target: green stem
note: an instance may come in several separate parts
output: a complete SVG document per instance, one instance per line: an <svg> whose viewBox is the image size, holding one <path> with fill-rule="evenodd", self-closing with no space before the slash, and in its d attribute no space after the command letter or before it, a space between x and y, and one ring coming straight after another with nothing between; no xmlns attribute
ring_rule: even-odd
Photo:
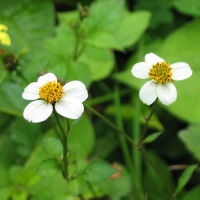
<svg viewBox="0 0 200 200"><path fill-rule="evenodd" d="M111 101L115 98L114 97L113 93L108 92L110 93L99 97L97 97L87 101L87 104L91 106L98 104L104 103L110 101ZM124 90L119 92L119 96L124 96L132 92L131 91L130 89L126 89Z"/></svg>
<svg viewBox="0 0 200 200"><path fill-rule="evenodd" d="M97 199L98 197L98 195L97 195L95 190L94 189L92 185L89 181L86 181L87 184L89 188L93 195L93 198Z"/></svg>
<svg viewBox="0 0 200 200"><path fill-rule="evenodd" d="M127 142L126 141L124 137L125 136L119 135L119 140L120 144L125 160L127 166L132 175L134 176L133 168L132 166L132 162L129 149L128 148ZM116 115L116 122L118 127L122 130L123 130L123 122L121 114L121 110L120 99L119 90L117 86L116 87L114 91L114 100L115 110L117 114Z"/></svg>
<svg viewBox="0 0 200 200"><path fill-rule="evenodd" d="M136 147L137 147L136 143L135 142L127 133L120 129L113 123L107 118L91 107L89 105L85 104L84 104L87 109L100 118L108 125L119 133L123 135L127 140L128 141L133 145Z"/></svg>
<svg viewBox="0 0 200 200"><path fill-rule="evenodd" d="M79 55L78 49L79 47L79 32L75 30L76 40L74 52L74 59L73 57L74 61L76 61Z"/></svg>
<svg viewBox="0 0 200 200"><path fill-rule="evenodd" d="M134 96L133 101L134 108L133 125L132 137L136 143L139 143L140 139L141 128L140 127L140 119L141 103L139 98ZM141 155L138 151L138 150L132 147L132 151L133 161L135 167L136 173L137 181L141 186L142 177L142 173L141 168L142 170L141 163Z"/></svg>
<svg viewBox="0 0 200 200"><path fill-rule="evenodd" d="M139 147L137 148L141 148L143 142L145 138L148 126L151 118L155 110L156 105L157 105L158 100L157 98L153 104L152 109L149 115L145 120L145 124L142 131L141 136L140 142L139 142L137 146Z"/></svg>
<svg viewBox="0 0 200 200"><path fill-rule="evenodd" d="M54 115L58 126L62 134L62 141L61 141L63 145L63 166L62 173L64 178L68 181L69 181L68 172L68 167L67 152L67 136L70 130L70 126L68 121L68 128L66 132L64 130L61 123L58 115L56 111L54 109Z"/></svg>

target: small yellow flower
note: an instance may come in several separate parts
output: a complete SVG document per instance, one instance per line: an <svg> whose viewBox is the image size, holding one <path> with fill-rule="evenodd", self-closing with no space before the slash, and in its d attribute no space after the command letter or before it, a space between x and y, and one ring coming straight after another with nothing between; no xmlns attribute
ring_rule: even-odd
<svg viewBox="0 0 200 200"><path fill-rule="evenodd" d="M9 35L7 34L9 33L5 33L9 30L8 29L5 25L1 24L0 25L0 44L8 46L12 45L11 44L11 40Z"/></svg>

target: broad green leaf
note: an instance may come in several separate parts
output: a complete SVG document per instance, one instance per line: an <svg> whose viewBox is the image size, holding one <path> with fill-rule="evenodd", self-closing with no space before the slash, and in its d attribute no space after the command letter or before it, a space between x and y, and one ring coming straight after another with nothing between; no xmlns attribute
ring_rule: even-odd
<svg viewBox="0 0 200 200"><path fill-rule="evenodd" d="M200 185L196 185L198 186L192 188L188 191L187 192L182 199L183 200L199 200L200 192Z"/></svg>
<svg viewBox="0 0 200 200"><path fill-rule="evenodd" d="M49 57L52 58L52 65L54 62L65 61L72 60L74 56L76 42L76 38L75 34L72 29L68 26L60 25L56 30L56 36L53 38L47 40L45 46L49 53L50 53Z"/></svg>
<svg viewBox="0 0 200 200"><path fill-rule="evenodd" d="M155 28L159 26L160 25L171 23L173 22L173 16L171 11L172 3L173 0L153 0L155 1L140 0L139 2L138 0L135 6L135 9L138 10L144 10L149 11L152 13L151 24L150 22L150 27ZM158 32L157 34L159 34Z"/></svg>
<svg viewBox="0 0 200 200"><path fill-rule="evenodd" d="M135 190L134 189L136 188L133 188L132 181L130 175L127 171L125 167L117 163L112 164L116 166L117 166L117 172L113 174L117 176L112 176L107 179L106 180L99 183L97 187L101 188L98 190L102 191L101 190L106 194L112 199L119 199L119 200L126 196L131 192L133 192L132 197L134 199L141 200L141 198L139 198L140 194L139 196Z"/></svg>
<svg viewBox="0 0 200 200"><path fill-rule="evenodd" d="M60 169L58 165L55 160L51 159L47 159L42 161L41 161L38 166L36 172L37 170L37 173L41 175L46 177L50 177L54 175L60 171Z"/></svg>
<svg viewBox="0 0 200 200"><path fill-rule="evenodd" d="M126 11L124 14L123 19L116 32L114 33L116 38L117 38L120 43L120 45L124 47L128 47L135 44L137 42L148 27L151 15L151 13L147 11L137 11L132 13Z"/></svg>
<svg viewBox="0 0 200 200"><path fill-rule="evenodd" d="M194 16L200 16L200 1L198 0L175 0L173 3L173 4L177 10L181 12L182 13Z"/></svg>
<svg viewBox="0 0 200 200"><path fill-rule="evenodd" d="M85 168L85 169L82 175L85 180L87 181L96 183L102 181L106 179L114 173L116 172L116 169L111 166L111 165L106 162L102 160L96 160L92 162Z"/></svg>
<svg viewBox="0 0 200 200"><path fill-rule="evenodd" d="M162 133L160 132L156 132L158 133L154 133L149 135L144 139L143 143L146 143L144 144L149 143L150 143L156 140Z"/></svg>
<svg viewBox="0 0 200 200"><path fill-rule="evenodd" d="M7 186L8 187L4 187L0 188L0 194L1 200L8 200L10 196L10 192L11 188Z"/></svg>
<svg viewBox="0 0 200 200"><path fill-rule="evenodd" d="M11 197L13 200L23 200L28 198L29 194L29 192L25 190L17 191L17 188L16 190L12 192Z"/></svg>
<svg viewBox="0 0 200 200"><path fill-rule="evenodd" d="M68 197L70 193L71 192L67 190L68 188L68 184L64 178L62 177L61 173L58 173L53 176L49 177L42 177L39 182L30 188L29 189L29 190L33 196L34 197L33 200L64 200L68 199ZM72 193L74 192L72 191L71 191Z"/></svg>
<svg viewBox="0 0 200 200"><path fill-rule="evenodd" d="M193 125L186 129L180 131L178 135L180 139L185 145L186 147L192 154L196 159L200 160L200 144L199 146L200 142L200 126L198 123L197 125Z"/></svg>
<svg viewBox="0 0 200 200"><path fill-rule="evenodd" d="M123 48L119 41L115 36L114 34L119 27L119 25L121 22L124 12L124 2L120 0L98 0L100 1L95 1L91 6L89 10L89 16L85 18L81 26L81 32L83 32L85 36L84 41L88 43L93 44L100 47L111 48L122 50Z"/></svg>
<svg viewBox="0 0 200 200"><path fill-rule="evenodd" d="M8 26L10 37L11 35L12 44L10 47L13 51L19 53L22 49L35 50L39 52L42 46L42 42L53 33L54 21L54 11L52 1L46 0L40 2L38 1L22 0L14 5L14 0L8 0L6 1L0 1L1 12L0 14L1 22L2 23Z"/></svg>
<svg viewBox="0 0 200 200"><path fill-rule="evenodd" d="M94 147L95 141L94 133L94 129L92 123L89 118L85 115L83 115L80 119L80 121L72 126L71 130L68 136L68 144L69 152L74 154L78 157L76 158L85 158L90 154Z"/></svg>
<svg viewBox="0 0 200 200"><path fill-rule="evenodd" d="M90 65L89 65L85 62L77 61L73 62L73 60L69 65L69 67L67 73L67 79L68 81L77 80L81 81L85 84L88 89L93 80L92 74L90 69Z"/></svg>
<svg viewBox="0 0 200 200"><path fill-rule="evenodd" d="M114 56L112 52L106 49L101 48L90 45L87 45L84 50L79 59L80 62L87 64L88 67L91 72L92 79L95 80L100 80L109 76L114 67Z"/></svg>
<svg viewBox="0 0 200 200"><path fill-rule="evenodd" d="M63 150L61 142L57 138L53 137L48 137L50 138L43 139L43 140L42 144L44 149L49 155L57 158L61 158L63 153Z"/></svg>
<svg viewBox="0 0 200 200"><path fill-rule="evenodd" d="M23 157L28 157L31 152L36 146L40 141L41 137L40 130L41 132L40 125L41 124L33 124L28 122L23 118L18 118L14 120L9 129L11 133L14 133L11 135L11 139L17 144L15 148L16 148L16 152L20 154Z"/></svg>
<svg viewBox="0 0 200 200"><path fill-rule="evenodd" d="M0 91L1 96L0 101L0 111L2 112L16 116L22 116L22 111L25 107L26 103L26 101L22 99L21 95L22 95L23 90L19 84L19 83L10 82L6 80L1 84Z"/></svg>
<svg viewBox="0 0 200 200"><path fill-rule="evenodd" d="M123 83L129 86L138 90L139 90L141 86L145 83L145 80L140 79L133 77L132 73L131 75L131 70L124 70L124 71L114 74L114 78L115 78L122 83Z"/></svg>
<svg viewBox="0 0 200 200"><path fill-rule="evenodd" d="M110 48L118 50L123 50L123 46L121 44L119 39L113 35L113 33L103 29L97 28L95 30L91 31L87 34L87 38L83 41L89 44L94 45L98 47L106 48Z"/></svg>
<svg viewBox="0 0 200 200"><path fill-rule="evenodd" d="M183 172L179 178L178 183L178 184L174 193L174 195L177 195L184 187L187 183L191 177L193 173L197 166L198 165L192 165L188 167L187 167L184 172Z"/></svg>
<svg viewBox="0 0 200 200"><path fill-rule="evenodd" d="M124 1L118 0L96 0L98 1L94 1L94 2L89 9L89 16L85 19L84 23L84 27L87 31L92 30L95 28L98 28L106 30L111 32L116 31L122 19L124 10Z"/></svg>

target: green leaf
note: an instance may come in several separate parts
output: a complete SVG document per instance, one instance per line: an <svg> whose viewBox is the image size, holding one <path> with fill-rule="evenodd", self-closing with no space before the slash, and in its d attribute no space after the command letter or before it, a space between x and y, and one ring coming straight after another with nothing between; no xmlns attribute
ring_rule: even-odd
<svg viewBox="0 0 200 200"><path fill-rule="evenodd" d="M72 29L68 26L64 25L61 25L57 27L56 32L56 36L53 38L47 40L45 46L46 48L49 52L50 53L49 58L52 58L52 64L58 62L59 64L59 60L69 62L67 61L72 60L74 55L76 42L76 38L75 34Z"/></svg>
<svg viewBox="0 0 200 200"><path fill-rule="evenodd" d="M26 157L27 157L36 146L39 142L41 138L41 134L40 133L41 129L40 128L40 124L35 124L29 123L23 118L16 118L10 126L10 132L11 132L15 133L11 135L12 140L17 144L17 147L15 147L17 153L18 152L21 156Z"/></svg>
<svg viewBox="0 0 200 200"><path fill-rule="evenodd" d="M109 199L122 199L132 192L133 192L132 198L134 199L141 200L140 195L139 197L137 193L133 188L131 177L129 173L127 172L126 168L119 164L115 163L114 164L116 167L117 165L118 170L115 175L119 175L115 178L112 178L112 177L103 181L98 184L100 188L100 192L101 190L111 198Z"/></svg>
<svg viewBox="0 0 200 200"><path fill-rule="evenodd" d="M194 16L200 16L200 1L198 0L175 0L173 3L173 4L176 8L176 9L182 13L187 14Z"/></svg>
<svg viewBox="0 0 200 200"><path fill-rule="evenodd" d="M111 32L116 31L122 19L124 10L124 2L120 0L97 0L99 1L94 1L89 10L89 17L86 18L83 25L87 30L93 30L96 28L98 28L106 30Z"/></svg>
<svg viewBox="0 0 200 200"><path fill-rule="evenodd" d="M116 37L120 43L120 45L124 47L128 47L135 44L140 38L147 28L148 27L151 15L151 13L147 11L137 11L132 13L127 11L124 14L123 19L116 32L114 33Z"/></svg>
<svg viewBox="0 0 200 200"><path fill-rule="evenodd" d="M94 147L95 143L94 130L93 125L89 118L85 115L83 115L80 119L79 121L80 122L73 125L69 135L68 136L68 145L69 151L70 153L74 153L77 157L78 158L85 158L90 154Z"/></svg>
<svg viewBox="0 0 200 200"><path fill-rule="evenodd" d="M24 109L27 102L22 99L21 95L23 90L20 85L6 80L1 84L0 91L1 96L0 101L0 111L2 112L16 116L22 116L22 110Z"/></svg>
<svg viewBox="0 0 200 200"><path fill-rule="evenodd" d="M197 186L192 188L188 191L187 192L182 199L183 200L199 200L200 192L200 186L199 185Z"/></svg>
<svg viewBox="0 0 200 200"><path fill-rule="evenodd" d="M144 143L147 144L145 143L150 143L156 140L162 133L160 132L156 132L158 133L154 133L150 135L149 135L144 139L143 143Z"/></svg>
<svg viewBox="0 0 200 200"><path fill-rule="evenodd" d="M122 50L123 48L119 41L115 36L114 34L118 28L123 16L124 12L124 2L120 0L98 0L100 1L95 1L92 5L89 10L89 15L83 22L81 26L81 30L85 35L84 41L91 44L101 47L119 49L117 50Z"/></svg>
<svg viewBox="0 0 200 200"><path fill-rule="evenodd" d="M131 87L139 90L140 88L145 82L144 80L135 78L131 73L131 70L124 70L124 71L114 74L114 78L122 83L123 83Z"/></svg>
<svg viewBox="0 0 200 200"><path fill-rule="evenodd" d="M48 159L41 161L38 166L36 172L37 170L37 173L41 175L46 177L50 177L54 175L60 171L60 169L55 160L51 159Z"/></svg>
<svg viewBox="0 0 200 200"><path fill-rule="evenodd" d="M57 138L51 137L50 138L44 139L42 143L44 149L49 155L57 158L61 158L62 154L63 154L63 150L61 142Z"/></svg>
<svg viewBox="0 0 200 200"><path fill-rule="evenodd" d="M78 61L74 62L72 61L69 65L69 67L67 73L67 80L71 81L72 80L78 80L83 82L86 86L86 87L90 88L89 87L92 82L92 74L90 68L90 66L85 62Z"/></svg>
<svg viewBox="0 0 200 200"><path fill-rule="evenodd" d="M174 0L153 0L155 1L140 0L139 2L138 0L135 6L135 9L138 10L144 10L149 11L152 13L151 24L150 22L150 27L155 28L159 26L165 24L174 22L173 21L173 16L171 11L172 1Z"/></svg>
<svg viewBox="0 0 200 200"><path fill-rule="evenodd" d="M11 188L7 186L8 187L2 187L0 188L0 192L1 200L8 200L10 196L10 192Z"/></svg>
<svg viewBox="0 0 200 200"><path fill-rule="evenodd" d="M84 50L84 51L80 57L79 60L81 62L87 64L91 73L92 79L95 80L100 80L107 77L110 74L114 67L114 56L112 52L106 49L101 48L90 45L87 45Z"/></svg>
<svg viewBox="0 0 200 200"><path fill-rule="evenodd" d="M9 47L15 52L19 52L23 49L33 50L40 51L42 47L42 42L53 33L54 21L55 16L54 15L54 11L53 4L50 0L45 0L40 2L36 1L32 2L28 0L22 0L13 7L13 0L9 0L7 1L0 1L0 7L5 9L1 9L0 18L2 23L8 26L10 37L11 35L12 45Z"/></svg>
<svg viewBox="0 0 200 200"><path fill-rule="evenodd" d="M123 46L121 45L120 40L113 35L113 33L103 29L102 29L99 28L94 30L89 33L88 34L86 39L84 39L84 43L85 42L89 44L94 45L98 47L108 48L112 48L118 50L123 50Z"/></svg>
<svg viewBox="0 0 200 200"><path fill-rule="evenodd" d="M177 195L184 187L187 183L191 177L193 173L197 166L198 165L192 165L188 167L184 170L184 171L179 178L178 183L178 184L174 193L174 195Z"/></svg>
<svg viewBox="0 0 200 200"><path fill-rule="evenodd" d="M82 175L85 180L87 181L96 183L102 181L106 179L111 175L116 172L116 168L115 170L111 165L106 162L102 160L96 160L92 162L85 168L85 169Z"/></svg>
<svg viewBox="0 0 200 200"><path fill-rule="evenodd" d="M198 124L194 125L192 125L188 128L180 131L178 135L178 136L183 143L184 143L186 147L194 157L200 161L200 133L199 135L200 125Z"/></svg>

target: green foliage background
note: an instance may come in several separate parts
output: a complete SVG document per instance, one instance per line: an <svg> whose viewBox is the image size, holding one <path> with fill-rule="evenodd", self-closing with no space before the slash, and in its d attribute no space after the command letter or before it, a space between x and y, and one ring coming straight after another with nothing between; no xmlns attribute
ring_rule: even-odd
<svg viewBox="0 0 200 200"><path fill-rule="evenodd" d="M6 24L13 45L6 47L1 45L0 49L6 52L6 55L1 54L0 67L0 194L0 200L76 200L81 192L88 199L109 199L113 200L126 199L141 200L169 199L192 200L199 199L200 192L200 178L198 165L200 158L200 89L199 82L200 72L199 68L200 64L199 54L200 50L200 4L198 0L123 0L53 0L34 1L30 0L0 0L0 24ZM158 105L155 113L149 125L148 134L143 149L146 153L142 154L127 141L124 137L86 109L83 116L75 122L71 120L72 128L69 137L68 154L70 174L76 178L68 183L64 180L61 173L59 164L62 160L62 145L56 137L57 128L53 116L43 123L33 124L26 121L21 114L28 103L21 96L24 88L30 83L35 81L43 73L52 72L63 81L79 80L86 84L89 94L89 99L85 102L107 117L121 129L123 129L138 143L141 130L144 123L144 117L148 115L151 108L142 104L138 98L138 92L145 81L134 78L130 72L131 68L135 63L144 61L144 55L150 52L155 53L170 63L182 61L188 63L193 71L193 76L186 80L175 83L178 93L178 98L176 102L169 106ZM67 126L64 118L62 126ZM127 159L127 155L131 155L131 160ZM148 160L155 164L150 166Z"/></svg>

